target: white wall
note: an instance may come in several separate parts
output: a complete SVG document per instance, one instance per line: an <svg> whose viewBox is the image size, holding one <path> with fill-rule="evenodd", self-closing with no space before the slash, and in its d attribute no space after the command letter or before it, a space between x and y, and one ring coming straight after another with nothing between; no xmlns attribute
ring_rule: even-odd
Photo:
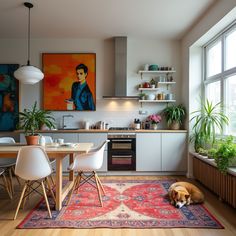
<svg viewBox="0 0 236 236"><path fill-rule="evenodd" d="M185 103L186 107L188 108L189 114L193 111L197 109L199 104L199 96L201 95L202 67L202 47L205 43L216 35L228 25L236 19L236 0L219 0L209 10L189 32L183 38L181 42L182 69L182 79L183 84L182 89L182 99ZM188 165L188 176L192 177L192 160L189 156ZM190 122L186 123L186 127L189 127L189 123ZM187 95L188 99L184 99L185 95Z"/></svg>
<svg viewBox="0 0 236 236"><path fill-rule="evenodd" d="M31 64L36 66L42 69L41 54L57 52L63 53L82 52L92 52L96 53L96 85L97 103L95 112L53 112L60 126L62 114L73 114L72 125L77 126L87 119L92 123L100 120L104 120L112 126L119 126L128 125L132 122L134 118L146 119L146 115L141 117L138 110L142 109L148 111L148 114L162 110L166 104L153 104L145 105L141 108L137 101L112 101L102 99L102 95L112 95L114 91L114 46L113 39L108 39L104 40L98 39L31 39ZM174 66L177 72L174 77L177 83L174 88L178 102L180 102L180 89L182 85L181 81L180 47L179 42L174 41L135 39L128 39L128 88L129 95L138 95L137 86L141 81L140 77L137 73L142 65L148 63L153 63L164 66ZM26 64L27 56L27 43L26 39L6 39L0 41L0 63L13 63ZM35 100L41 105L42 97L42 82L35 85L20 85L20 109L32 106Z"/></svg>

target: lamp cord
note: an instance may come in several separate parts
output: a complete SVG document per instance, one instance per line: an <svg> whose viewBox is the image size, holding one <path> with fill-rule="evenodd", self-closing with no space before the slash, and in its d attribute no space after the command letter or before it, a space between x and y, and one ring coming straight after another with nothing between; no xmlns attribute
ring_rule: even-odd
<svg viewBox="0 0 236 236"><path fill-rule="evenodd" d="M27 64L29 67L30 63L30 27L31 29L30 24L30 9L29 7L28 21L28 57Z"/></svg>

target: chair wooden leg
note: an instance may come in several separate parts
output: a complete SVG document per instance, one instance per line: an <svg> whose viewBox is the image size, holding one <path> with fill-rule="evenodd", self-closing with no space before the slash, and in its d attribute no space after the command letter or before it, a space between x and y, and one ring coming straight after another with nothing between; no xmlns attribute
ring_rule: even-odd
<svg viewBox="0 0 236 236"><path fill-rule="evenodd" d="M50 219L51 218L52 218L51 212L48 200L46 193L45 187L43 181L41 183L43 190L43 192L44 196L48 211Z"/></svg>
<svg viewBox="0 0 236 236"><path fill-rule="evenodd" d="M52 185L53 188L55 185L54 179L53 178L51 173L50 178Z"/></svg>
<svg viewBox="0 0 236 236"><path fill-rule="evenodd" d="M67 205L69 205L69 204L71 200L72 195L77 185L80 181L81 177L81 173L78 173L78 174L75 180L72 188L70 193L68 197Z"/></svg>
<svg viewBox="0 0 236 236"><path fill-rule="evenodd" d="M101 188L104 195L106 194L103 186L100 179L97 174L95 171L95 174L98 181L99 185Z"/></svg>
<svg viewBox="0 0 236 236"><path fill-rule="evenodd" d="M18 214L19 209L23 198L27 187L28 186L27 183L28 182L26 182L23 188L19 202L15 213L14 220L15 220Z"/></svg>
<svg viewBox="0 0 236 236"><path fill-rule="evenodd" d="M92 173L94 173L94 177L96 184L98 195L101 206L102 208L103 206L103 204L101 196L100 188L97 177L95 172Z"/></svg>
<svg viewBox="0 0 236 236"><path fill-rule="evenodd" d="M8 168L9 176L9 185L11 190L12 196L14 193L13 182L12 173L12 169L10 168Z"/></svg>
<svg viewBox="0 0 236 236"><path fill-rule="evenodd" d="M4 186L11 200L13 197L11 190L11 189L7 180L4 174L2 174L2 175Z"/></svg>
<svg viewBox="0 0 236 236"><path fill-rule="evenodd" d="M25 196L27 195L28 194L29 194L30 191L30 186L31 182L29 181L28 180L27 187L25 193ZM22 208L23 210L25 205L26 199L26 197L23 197L25 198L22 200ZM29 195L28 196L27 198L29 201Z"/></svg>
<svg viewBox="0 0 236 236"><path fill-rule="evenodd" d="M56 203L56 199L51 185L48 177L46 177L46 181L50 192L54 201L54 203Z"/></svg>
<svg viewBox="0 0 236 236"><path fill-rule="evenodd" d="M14 174L19 185L20 187L21 185L21 183L19 177L16 175L15 174L14 166L11 167L12 173L14 173Z"/></svg>

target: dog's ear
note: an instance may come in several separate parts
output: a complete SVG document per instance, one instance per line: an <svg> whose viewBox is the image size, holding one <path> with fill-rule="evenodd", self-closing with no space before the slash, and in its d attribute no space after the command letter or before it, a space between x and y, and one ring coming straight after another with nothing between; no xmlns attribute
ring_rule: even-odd
<svg viewBox="0 0 236 236"><path fill-rule="evenodd" d="M185 197L187 199L189 199L190 195L188 194L186 194Z"/></svg>
<svg viewBox="0 0 236 236"><path fill-rule="evenodd" d="M172 193L172 197L175 198L178 194L179 193L175 190L173 190Z"/></svg>

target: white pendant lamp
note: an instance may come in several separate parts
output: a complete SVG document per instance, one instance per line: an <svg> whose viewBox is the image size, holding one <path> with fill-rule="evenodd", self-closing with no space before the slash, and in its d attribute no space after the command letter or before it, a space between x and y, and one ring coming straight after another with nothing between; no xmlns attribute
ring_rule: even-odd
<svg viewBox="0 0 236 236"><path fill-rule="evenodd" d="M34 66L30 65L30 9L33 8L33 4L28 2L25 2L24 5L26 7L29 9L28 26L28 56L27 65L24 65L17 69L14 73L15 78L19 80L21 83L26 84L34 84L38 82L43 79L44 75L41 71L41 70Z"/></svg>

